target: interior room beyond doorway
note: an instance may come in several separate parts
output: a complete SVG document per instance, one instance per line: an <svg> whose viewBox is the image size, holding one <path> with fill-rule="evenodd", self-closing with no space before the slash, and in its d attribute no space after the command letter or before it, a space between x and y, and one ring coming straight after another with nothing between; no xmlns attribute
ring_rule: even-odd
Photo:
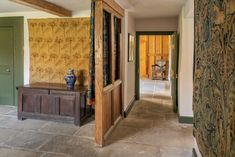
<svg viewBox="0 0 235 157"><path fill-rule="evenodd" d="M171 97L170 71L171 63L171 36L169 35L140 35L139 39L140 67L140 93L141 97L145 96L156 97Z"/></svg>

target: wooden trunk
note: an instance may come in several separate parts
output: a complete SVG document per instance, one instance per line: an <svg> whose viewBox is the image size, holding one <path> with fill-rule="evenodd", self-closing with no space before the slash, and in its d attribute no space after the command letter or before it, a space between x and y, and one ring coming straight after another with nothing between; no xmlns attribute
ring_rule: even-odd
<svg viewBox="0 0 235 157"><path fill-rule="evenodd" d="M35 83L33 84L17 87L18 91L18 119L22 120L26 118L41 119L45 120L68 121L74 121L74 124L80 126L81 122L87 117L91 115L90 107L86 105L86 97L87 87L80 87L76 86L73 90L69 90L65 85L61 84Z"/></svg>

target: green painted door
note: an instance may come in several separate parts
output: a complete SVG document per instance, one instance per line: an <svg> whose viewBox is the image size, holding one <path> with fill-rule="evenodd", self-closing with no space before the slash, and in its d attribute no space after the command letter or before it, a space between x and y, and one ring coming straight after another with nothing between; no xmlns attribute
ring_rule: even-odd
<svg viewBox="0 0 235 157"><path fill-rule="evenodd" d="M178 112L178 102L177 104L178 100L178 51L179 53L178 48L178 44L179 38L177 34L178 33L173 33L175 34L171 35L171 62L172 60L171 67L171 92L173 104L173 108L174 112Z"/></svg>
<svg viewBox="0 0 235 157"><path fill-rule="evenodd" d="M13 90L14 84L14 55L14 50L13 31L14 31L12 27L0 27L0 105L13 105L14 103L14 88Z"/></svg>

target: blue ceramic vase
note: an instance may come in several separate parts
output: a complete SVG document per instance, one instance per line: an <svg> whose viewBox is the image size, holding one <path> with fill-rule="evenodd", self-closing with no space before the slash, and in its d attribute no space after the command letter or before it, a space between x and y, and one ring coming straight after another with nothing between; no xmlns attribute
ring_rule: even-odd
<svg viewBox="0 0 235 157"><path fill-rule="evenodd" d="M74 85L76 81L76 77L74 73L74 70L73 69L69 69L67 73L67 74L64 79L65 79L67 86L68 89L73 89L74 87Z"/></svg>

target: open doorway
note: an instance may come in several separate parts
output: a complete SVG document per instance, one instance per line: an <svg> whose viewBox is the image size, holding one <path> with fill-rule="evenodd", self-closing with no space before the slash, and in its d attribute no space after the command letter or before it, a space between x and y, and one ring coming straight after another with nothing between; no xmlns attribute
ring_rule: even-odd
<svg viewBox="0 0 235 157"><path fill-rule="evenodd" d="M153 98L162 99L168 99L172 100L173 108L174 112L177 112L177 85L178 61L177 40L178 40L176 32L137 32L137 38L136 43L137 47L136 56L136 95L137 99L155 99Z"/></svg>
<svg viewBox="0 0 235 157"><path fill-rule="evenodd" d="M140 96L159 96L170 97L171 95L170 80L169 76L170 72L170 46L171 42L170 39L170 35L140 35L139 39L139 44L140 52L139 50L140 60L140 75L139 73L140 79Z"/></svg>

